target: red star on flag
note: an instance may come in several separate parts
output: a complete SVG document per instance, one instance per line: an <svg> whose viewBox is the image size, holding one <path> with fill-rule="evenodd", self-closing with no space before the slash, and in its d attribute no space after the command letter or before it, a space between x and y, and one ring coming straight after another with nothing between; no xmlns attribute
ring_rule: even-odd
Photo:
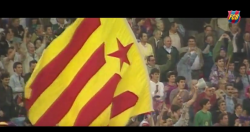
<svg viewBox="0 0 250 132"><path fill-rule="evenodd" d="M127 54L129 50L133 43L126 45L128 46L123 46L123 45L117 37L118 48L120 48L116 51L110 54L107 55L114 57L121 59L120 60L120 70L121 70L123 62L128 64L129 66L130 64L130 63L128 59Z"/></svg>

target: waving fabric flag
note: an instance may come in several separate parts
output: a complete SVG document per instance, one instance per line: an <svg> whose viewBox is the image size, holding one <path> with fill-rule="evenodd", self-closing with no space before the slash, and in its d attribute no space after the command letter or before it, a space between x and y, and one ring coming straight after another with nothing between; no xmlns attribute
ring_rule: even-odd
<svg viewBox="0 0 250 132"><path fill-rule="evenodd" d="M148 74L142 57L138 49L136 40L125 18L79 18L70 26L57 38L56 38L44 52L25 88L26 107L28 110L28 116L32 124L36 126L116 126L125 126L130 117L152 111L151 98L149 87L149 83Z"/></svg>

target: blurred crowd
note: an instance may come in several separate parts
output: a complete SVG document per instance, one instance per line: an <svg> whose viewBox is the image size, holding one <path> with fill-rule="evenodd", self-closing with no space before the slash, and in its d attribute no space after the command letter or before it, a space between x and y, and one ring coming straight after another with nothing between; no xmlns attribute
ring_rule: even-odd
<svg viewBox="0 0 250 132"><path fill-rule="evenodd" d="M232 24L228 22L227 18L127 18L128 22L136 37L139 43L139 48L145 60L147 69L150 77L150 86L153 102L154 111L132 117L127 126L249 126L250 118L250 67L249 63L250 55L250 18L242 18L240 22L236 24ZM29 78L44 50L50 43L54 39L62 33L75 19L71 18L0 18L0 75L1 80L0 89L0 121L22 126L29 126L31 125L26 116L26 111L24 107L24 103L23 92L25 84Z"/></svg>
<svg viewBox="0 0 250 132"><path fill-rule="evenodd" d="M241 19L240 23L233 24L228 22L227 18L127 18L128 21L139 43L139 47L144 57L151 81L150 86L153 102L154 112L142 114L131 118L128 126L249 126L250 116L250 92L249 88L250 84L250 71L249 67L250 51L250 18Z"/></svg>
<svg viewBox="0 0 250 132"><path fill-rule="evenodd" d="M26 117L26 110L24 107L24 98L23 96L25 83L27 82L29 78L44 50L53 40L63 32L68 25L72 23L76 19L70 18L1 18L0 21L0 76L1 80L0 89L0 121L4 121L16 125L31 125Z"/></svg>

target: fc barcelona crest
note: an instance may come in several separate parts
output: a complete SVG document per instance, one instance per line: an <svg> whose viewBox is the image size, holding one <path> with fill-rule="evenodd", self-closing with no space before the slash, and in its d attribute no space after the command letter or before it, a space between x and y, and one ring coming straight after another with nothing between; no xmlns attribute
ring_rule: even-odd
<svg viewBox="0 0 250 132"><path fill-rule="evenodd" d="M240 11L236 11L238 10L234 11L228 11L228 15L227 20L228 18L229 23L236 24L239 22L240 22L241 18L240 13Z"/></svg>

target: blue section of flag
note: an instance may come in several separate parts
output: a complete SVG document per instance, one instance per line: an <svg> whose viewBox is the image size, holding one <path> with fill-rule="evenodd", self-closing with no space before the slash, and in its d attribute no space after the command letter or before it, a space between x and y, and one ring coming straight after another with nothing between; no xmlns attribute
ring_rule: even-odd
<svg viewBox="0 0 250 132"><path fill-rule="evenodd" d="M233 16L236 12L237 11L231 11L231 13Z"/></svg>

